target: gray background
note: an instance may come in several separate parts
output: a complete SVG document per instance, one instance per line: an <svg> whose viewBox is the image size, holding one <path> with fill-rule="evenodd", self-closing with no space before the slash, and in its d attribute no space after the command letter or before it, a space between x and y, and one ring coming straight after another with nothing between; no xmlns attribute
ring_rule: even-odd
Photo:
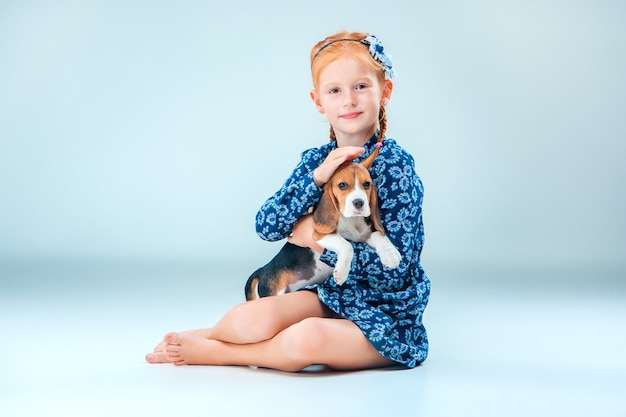
<svg viewBox="0 0 626 417"><path fill-rule="evenodd" d="M622 1L392 1L236 1L0 0L0 335L0 415L16 417L51 416L290 416L351 415L464 416L624 416L626 376L626 223L625 155L626 63L626 4ZM282 244L262 242L254 233L254 215L264 200L280 187L304 149L325 143L329 127L310 102L309 50L318 40L343 28L377 34L393 57L399 74L388 110L390 134L412 153L426 188L424 211L426 242L422 260L434 286L424 318L431 348L427 362L413 371L309 372L294 374L244 367L181 367L148 364L142 359L168 331L211 326L229 307L243 301L243 283L252 269L267 261Z"/></svg>
<svg viewBox="0 0 626 417"><path fill-rule="evenodd" d="M274 1L180 2L66 1L2 1L0 8L0 257L5 262L44 260L157 261L207 262L246 259L262 263L279 248L256 238L253 217L264 200L280 187L304 149L326 142L328 126L310 102L309 50L315 42L342 29L368 31L379 36L393 58L399 74L389 109L389 133L413 154L426 188L424 215L426 230L424 265L616 268L623 271L626 248L625 119L626 98L625 5L622 1L438 1L280 2Z"/></svg>

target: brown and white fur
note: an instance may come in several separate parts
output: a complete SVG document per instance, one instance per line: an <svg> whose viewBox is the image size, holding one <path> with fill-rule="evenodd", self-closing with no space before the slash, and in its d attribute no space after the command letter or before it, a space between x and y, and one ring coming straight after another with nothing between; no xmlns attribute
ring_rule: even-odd
<svg viewBox="0 0 626 417"><path fill-rule="evenodd" d="M385 234L379 216L376 190L368 170L378 152L378 148L361 164L346 162L337 169L330 181L325 184L322 198L313 213L314 232L313 239L323 247L336 253L338 258L334 269L320 261L318 253L309 248L300 247L287 242L279 252L270 262L253 273L248 279L245 290L247 300L290 292L309 285L323 282L332 275L338 285L342 285L347 279L354 253L351 241L365 243L375 249L383 265L390 268L397 268L402 256Z"/></svg>

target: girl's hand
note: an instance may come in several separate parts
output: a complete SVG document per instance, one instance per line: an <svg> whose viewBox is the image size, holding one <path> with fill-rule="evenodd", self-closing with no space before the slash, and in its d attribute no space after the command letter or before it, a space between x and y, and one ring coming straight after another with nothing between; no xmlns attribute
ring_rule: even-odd
<svg viewBox="0 0 626 417"><path fill-rule="evenodd" d="M361 147L351 146L345 146L334 149L329 154L322 164L313 171L313 179L316 184L321 187L328 182L338 167L346 161L352 161L365 152L365 149Z"/></svg>
<svg viewBox="0 0 626 417"><path fill-rule="evenodd" d="M287 238L289 242L295 245L303 247L308 247L319 253L323 253L324 248L313 239L313 231L314 231L312 215L305 215L297 221L292 230L292 235Z"/></svg>

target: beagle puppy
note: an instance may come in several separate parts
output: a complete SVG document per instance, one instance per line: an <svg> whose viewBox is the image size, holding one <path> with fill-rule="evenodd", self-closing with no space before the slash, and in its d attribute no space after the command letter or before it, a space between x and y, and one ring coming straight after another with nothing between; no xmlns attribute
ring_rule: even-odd
<svg viewBox="0 0 626 417"><path fill-rule="evenodd" d="M349 162L343 164L335 173L329 182L324 185L324 192L318 205L313 213L314 228L313 239L323 247L336 253L337 259L333 274L336 283L342 285L348 276L353 256L353 246L348 240L356 242L366 243L375 250L384 266L391 268L397 268L401 259L401 255L386 235L379 217L376 191L368 170L362 165L355 163Z"/></svg>
<svg viewBox="0 0 626 417"><path fill-rule="evenodd" d="M263 297L277 295L295 291L306 286L323 282L332 275L333 268L321 261L319 253L307 247L303 247L287 242L269 263L253 272L246 282L245 289L246 300L248 301Z"/></svg>
<svg viewBox="0 0 626 417"><path fill-rule="evenodd" d="M334 269L320 260L320 254L309 248L301 247L287 242L270 262L257 270L249 277L245 286L245 294L247 300L293 292L306 286L323 282L332 275L338 284L342 285L347 279L354 254L353 246L349 241L365 243L375 249L383 265L390 268L397 268L402 256L386 235L379 217L376 191L368 169L378 153L378 148L361 164L347 162L338 168L329 182L324 185L321 200L313 212L314 231L313 238L323 247L336 253L337 259Z"/></svg>

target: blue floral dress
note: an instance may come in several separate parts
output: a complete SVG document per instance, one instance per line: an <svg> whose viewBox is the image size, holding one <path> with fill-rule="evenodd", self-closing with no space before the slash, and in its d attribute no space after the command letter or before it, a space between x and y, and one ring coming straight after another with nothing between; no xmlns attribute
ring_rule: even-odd
<svg viewBox="0 0 626 417"><path fill-rule="evenodd" d="M342 286L338 286L332 278L315 287L321 301L338 315L355 323L378 351L385 357L411 368L415 367L426 359L428 352L428 338L421 318L429 298L430 283L419 262L424 239L422 216L423 186L415 171L413 157L392 139L385 139L382 147L370 170L378 194L380 216L389 238L402 254L402 260L397 269L391 269L383 266L374 250L364 243L354 243L354 256L348 279ZM256 218L257 233L263 240L278 241L289 236L295 223L319 202L323 190L314 183L312 173L336 146L336 142L332 141L320 147L303 151L301 160L283 186L261 206ZM365 146L366 151L357 161L363 160L374 150L377 139L376 134ZM326 250L320 259L333 267L337 259L334 252Z"/></svg>

